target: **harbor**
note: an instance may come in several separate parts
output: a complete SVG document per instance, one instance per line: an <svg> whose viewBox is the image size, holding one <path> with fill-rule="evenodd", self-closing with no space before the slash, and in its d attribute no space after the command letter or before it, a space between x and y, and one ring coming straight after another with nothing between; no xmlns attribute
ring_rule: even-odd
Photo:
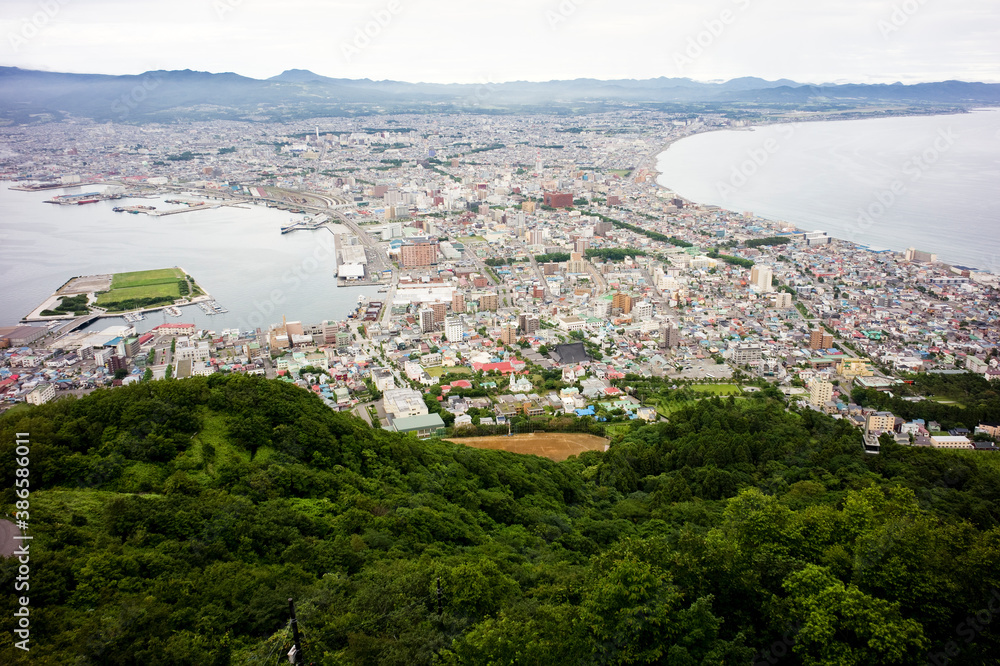
<svg viewBox="0 0 1000 666"><path fill-rule="evenodd" d="M198 302L198 306L206 315L211 316L228 313L228 310L223 307L215 301L204 301Z"/></svg>
<svg viewBox="0 0 1000 666"><path fill-rule="evenodd" d="M298 221L292 220L286 225L281 227L281 234L286 234L298 230L313 230L320 229L331 221L328 215L320 214L310 218Z"/></svg>
<svg viewBox="0 0 1000 666"><path fill-rule="evenodd" d="M60 205L82 205L95 203L106 200L115 200L123 198L121 194L108 194L100 192L87 192L89 193L60 195L45 201L45 203Z"/></svg>
<svg viewBox="0 0 1000 666"><path fill-rule="evenodd" d="M331 311L343 319L354 307L358 292L375 296L375 287L385 287L389 280L379 272L377 280L337 280L336 262L324 263L322 273L309 274L309 265L302 263L315 254L318 246L331 246L324 231L321 238L309 233L283 235L276 245L276 232L289 224L290 213L224 191L138 186L125 186L122 198L130 201L105 202L68 208L64 206L36 206L55 194L92 192L102 188L90 187L53 192L18 192L7 187L0 190L0 211L6 212L13 238L37 236L53 249L75 259L68 265L67 275L88 275L120 269L137 270L157 264L165 253L175 256L201 279L212 280L212 297L191 295L188 303L175 303L183 312L183 320L218 321L240 321L243 326L258 325L268 307L274 277L284 278L293 288L286 289L281 309L302 317ZM35 322L68 321L74 311L43 317L40 311L54 308L40 306L51 297L54 284L43 290L26 277L0 297L0 310L6 310L12 323L29 320ZM207 242L231 247L231 254L205 254L182 236L168 232L157 243L147 244L150 225L112 213L114 207L129 208L139 211L128 215L156 217L155 213L177 210L175 214L203 210L199 215L175 219L191 229ZM62 226L65 211L73 210L73 229L85 234L84 241L36 233L37 226L30 224L14 225L15 220L43 219ZM327 212L315 209L308 214L293 217L334 232L337 220L332 214L329 221L314 218ZM90 239L99 239L119 251L114 260L90 250ZM123 318L123 313L137 311L137 307L125 307L108 312L92 309L95 321ZM171 320L161 306L141 308L146 318L137 327L163 316ZM217 298L223 309L210 315L200 307L186 307ZM280 256L286 262L274 275L250 266L271 265ZM309 289L294 288L303 274L310 275ZM35 211L23 208L22 196L36 201ZM207 204L193 209L187 202ZM184 205L170 204L166 201L184 201ZM141 204L155 210L138 209ZM120 185L116 183L100 183L104 186ZM279 247L286 255L274 253ZM163 225L165 231L175 225Z"/></svg>

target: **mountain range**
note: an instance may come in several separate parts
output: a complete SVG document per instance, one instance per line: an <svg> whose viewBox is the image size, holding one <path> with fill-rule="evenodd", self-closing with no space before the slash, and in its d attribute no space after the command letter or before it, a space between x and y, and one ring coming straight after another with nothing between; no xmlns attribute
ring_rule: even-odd
<svg viewBox="0 0 1000 666"><path fill-rule="evenodd" d="M267 79L256 79L232 73L211 73L188 70L152 71L137 75L116 75L57 73L0 66L0 116L15 122L32 122L82 116L100 121L136 122L220 118L236 119L308 117L322 115L360 115L379 112L459 111L489 113L545 111L567 113L601 110L624 104L653 106L673 110L803 108L816 110L858 108L875 105L955 107L1000 104L1000 84L953 81L915 84L804 84L784 79L772 81L751 77L708 83L681 78L599 80L589 79L469 84L412 83L384 80L330 78L297 68Z"/></svg>

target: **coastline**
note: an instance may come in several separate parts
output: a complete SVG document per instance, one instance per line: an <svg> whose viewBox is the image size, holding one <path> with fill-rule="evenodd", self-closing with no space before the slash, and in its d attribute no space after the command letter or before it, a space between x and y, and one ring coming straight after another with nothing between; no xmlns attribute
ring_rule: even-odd
<svg viewBox="0 0 1000 666"><path fill-rule="evenodd" d="M725 206L700 202L685 197L659 180L664 175L658 168L659 158L663 155L676 143L682 140L713 132L726 131L734 132L747 131L779 125L795 125L807 122L847 122L857 120L872 120L895 119L914 117L964 115L980 111L999 112L1000 108L994 107L976 107L976 108L937 113L912 113L863 118L818 118L789 121L762 122L743 128L726 127L705 129L674 138L662 144L661 148L655 155L653 166L645 168L647 172L653 175L657 186L694 206L714 206L734 214L739 212ZM799 221L759 215L755 213L755 217L772 222L781 224L794 229L796 233L809 233L822 230L848 249L870 252L889 252L896 255L905 253L905 248L886 247L882 249L837 236L835 232L830 233L823 229L804 229ZM936 263L950 267L959 265L977 272L1000 274L1000 271L994 271L984 268L966 266L962 263L952 263L939 259ZM643 162L650 160L648 155ZM639 171L642 167L638 167L635 171Z"/></svg>

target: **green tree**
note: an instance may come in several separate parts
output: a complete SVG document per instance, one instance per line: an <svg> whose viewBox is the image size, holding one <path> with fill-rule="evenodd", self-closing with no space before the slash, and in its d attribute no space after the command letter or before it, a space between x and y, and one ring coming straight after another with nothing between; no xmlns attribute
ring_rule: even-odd
<svg viewBox="0 0 1000 666"><path fill-rule="evenodd" d="M869 596L853 585L846 585L823 567L811 564L786 578L783 586L789 597L789 616L802 622L793 650L806 666L853 666L857 665L917 663L927 646L921 625L915 621L901 617L898 604Z"/></svg>

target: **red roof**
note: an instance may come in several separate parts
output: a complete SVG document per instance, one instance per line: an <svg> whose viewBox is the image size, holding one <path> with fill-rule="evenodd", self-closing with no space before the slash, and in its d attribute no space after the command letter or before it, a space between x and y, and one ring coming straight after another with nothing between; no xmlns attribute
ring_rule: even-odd
<svg viewBox="0 0 1000 666"><path fill-rule="evenodd" d="M195 325L192 323L187 324L181 323L169 323L156 326L153 330L168 329L194 328Z"/></svg>

